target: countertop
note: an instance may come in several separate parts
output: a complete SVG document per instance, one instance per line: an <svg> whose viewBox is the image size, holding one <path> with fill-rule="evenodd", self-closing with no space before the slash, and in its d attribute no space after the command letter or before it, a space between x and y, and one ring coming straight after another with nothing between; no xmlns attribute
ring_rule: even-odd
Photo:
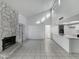
<svg viewBox="0 0 79 59"><path fill-rule="evenodd" d="M75 36L67 35L63 35L66 37L73 40L79 40L79 38Z"/></svg>
<svg viewBox="0 0 79 59"><path fill-rule="evenodd" d="M60 35L56 33L56 34L53 33L53 35L55 35L63 37L67 38L71 40L79 40L79 38L75 36L64 34L65 35Z"/></svg>

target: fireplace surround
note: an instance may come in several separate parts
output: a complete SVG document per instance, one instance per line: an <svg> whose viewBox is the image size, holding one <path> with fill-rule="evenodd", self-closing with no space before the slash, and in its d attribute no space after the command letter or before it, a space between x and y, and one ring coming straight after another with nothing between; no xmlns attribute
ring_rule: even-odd
<svg viewBox="0 0 79 59"><path fill-rule="evenodd" d="M16 36L12 36L10 37L6 37L3 39L2 40L2 51L3 51L11 46L16 43Z"/></svg>

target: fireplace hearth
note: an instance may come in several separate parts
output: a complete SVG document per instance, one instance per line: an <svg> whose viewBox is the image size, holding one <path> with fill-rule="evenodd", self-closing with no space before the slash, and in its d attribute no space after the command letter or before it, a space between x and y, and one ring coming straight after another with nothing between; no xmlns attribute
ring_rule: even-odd
<svg viewBox="0 0 79 59"><path fill-rule="evenodd" d="M16 43L16 36L12 36L10 37L6 37L3 39L2 40L2 49L3 51L11 46Z"/></svg>

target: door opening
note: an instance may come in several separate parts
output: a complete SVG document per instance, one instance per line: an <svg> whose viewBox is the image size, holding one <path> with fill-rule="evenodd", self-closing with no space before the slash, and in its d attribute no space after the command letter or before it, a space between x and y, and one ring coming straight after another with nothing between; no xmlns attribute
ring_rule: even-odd
<svg viewBox="0 0 79 59"><path fill-rule="evenodd" d="M51 39L51 26L49 25L45 25L45 39Z"/></svg>

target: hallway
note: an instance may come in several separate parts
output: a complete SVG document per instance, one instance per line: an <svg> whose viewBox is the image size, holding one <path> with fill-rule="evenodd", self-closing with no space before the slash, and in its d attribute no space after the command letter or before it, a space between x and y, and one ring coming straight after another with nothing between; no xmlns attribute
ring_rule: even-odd
<svg viewBox="0 0 79 59"><path fill-rule="evenodd" d="M25 42L24 43L22 47L23 48L18 49L18 51L16 51L13 55L8 58L11 59L79 59L79 55L75 54L70 55L67 53L61 48L52 40L48 40L50 39L46 40L29 40Z"/></svg>

